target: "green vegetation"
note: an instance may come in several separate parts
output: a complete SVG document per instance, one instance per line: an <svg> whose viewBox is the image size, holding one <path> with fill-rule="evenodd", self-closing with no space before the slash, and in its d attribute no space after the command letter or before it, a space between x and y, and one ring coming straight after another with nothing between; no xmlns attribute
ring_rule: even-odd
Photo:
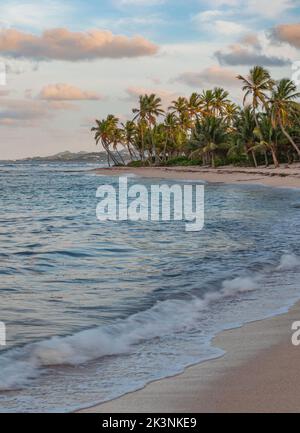
<svg viewBox="0 0 300 433"><path fill-rule="evenodd" d="M243 107L240 107L230 100L228 92L221 88L206 90L201 93L193 93L190 98L180 97L171 104L166 113L162 108L161 99L153 94L140 96L138 107L133 109L133 119L121 125L118 118L109 114L106 119L96 121L96 126L91 129L95 134L96 145L100 142L107 154L108 164L123 165L125 161L119 151L120 144L127 150L131 160L129 165L135 167L154 165L204 165L213 167L228 164L257 166L261 164L268 165L272 162L276 168L282 163L291 163L300 159L300 105L297 101L300 96L295 84L290 79L273 80L268 71L260 66L255 66L246 77L240 76L236 77L242 83L244 95Z"/></svg>

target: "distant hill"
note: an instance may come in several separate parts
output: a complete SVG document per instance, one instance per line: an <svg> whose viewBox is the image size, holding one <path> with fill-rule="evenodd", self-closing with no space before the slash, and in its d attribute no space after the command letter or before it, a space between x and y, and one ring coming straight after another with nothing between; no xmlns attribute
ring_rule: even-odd
<svg viewBox="0 0 300 433"><path fill-rule="evenodd" d="M39 156L35 157L30 157L16 160L12 161L1 161L4 162L13 162L17 163L30 162L74 162L107 163L107 157L105 152L88 152L82 151L75 153L68 151L64 151L53 155L42 157ZM120 152L125 160L127 159L127 155L126 151L122 150Z"/></svg>

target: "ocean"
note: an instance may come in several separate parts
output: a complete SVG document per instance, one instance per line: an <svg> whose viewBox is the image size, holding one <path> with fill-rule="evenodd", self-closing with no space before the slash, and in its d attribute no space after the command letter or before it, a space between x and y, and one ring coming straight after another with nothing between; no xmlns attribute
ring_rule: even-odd
<svg viewBox="0 0 300 433"><path fill-rule="evenodd" d="M0 319L7 326L7 347L0 347L0 412L68 412L108 400L140 388L154 380L179 373L190 365L223 355L222 350L211 345L212 338L222 330L281 313L300 299L299 281L300 271L300 190L278 189L256 185L205 184L205 228L199 232L185 232L183 221L159 222L143 221L101 222L96 219L96 190L103 183L118 184L118 178L94 175L89 164L3 164L0 168ZM129 183L139 182L147 186L160 183L172 185L176 181L129 177Z"/></svg>

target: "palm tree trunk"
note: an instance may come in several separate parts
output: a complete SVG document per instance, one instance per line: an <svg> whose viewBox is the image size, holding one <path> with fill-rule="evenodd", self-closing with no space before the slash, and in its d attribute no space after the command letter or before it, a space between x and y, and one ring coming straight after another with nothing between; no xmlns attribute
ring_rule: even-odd
<svg viewBox="0 0 300 433"><path fill-rule="evenodd" d="M294 148L300 158L300 150L292 138L286 130L283 125L281 119L279 119L279 125L282 131L286 138L287 138Z"/></svg>
<svg viewBox="0 0 300 433"><path fill-rule="evenodd" d="M258 166L257 160L256 157L254 149L253 151L252 149L251 153L253 160L255 168L259 167Z"/></svg>
<svg viewBox="0 0 300 433"><path fill-rule="evenodd" d="M275 168L278 168L280 166L278 160L275 149L273 144L271 142L270 146L273 160Z"/></svg>

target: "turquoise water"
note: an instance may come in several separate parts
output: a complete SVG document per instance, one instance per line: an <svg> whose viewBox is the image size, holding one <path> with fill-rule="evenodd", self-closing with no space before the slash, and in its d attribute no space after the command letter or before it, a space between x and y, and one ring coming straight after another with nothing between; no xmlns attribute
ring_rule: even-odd
<svg viewBox="0 0 300 433"><path fill-rule="evenodd" d="M96 190L103 183L117 184L118 179L93 175L88 165L22 164L1 164L0 169L0 300L0 318L7 326L7 348L0 348L0 411L68 411L110 399L143 386L151 380L177 373L189 364L220 355L221 351L210 346L211 338L220 330L280 312L299 299L300 247L300 194L298 190L274 189L261 186L206 184L205 227L201 232L185 232L183 222L99 222L96 218ZM131 177L129 183L139 182L149 186L160 181Z"/></svg>

